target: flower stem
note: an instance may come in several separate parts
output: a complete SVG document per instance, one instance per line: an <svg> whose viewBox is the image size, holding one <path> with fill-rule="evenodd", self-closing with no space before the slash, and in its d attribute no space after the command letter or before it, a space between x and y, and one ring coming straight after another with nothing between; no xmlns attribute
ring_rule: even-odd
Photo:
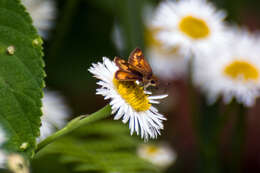
<svg viewBox="0 0 260 173"><path fill-rule="evenodd" d="M35 153L39 152L40 150L49 144L53 142L59 138L69 133L78 128L93 122L106 118L111 115L111 109L110 105L106 105L106 106L94 113L90 115L84 115L77 117L73 119L63 128L56 132L39 143L36 148Z"/></svg>
<svg viewBox="0 0 260 173"><path fill-rule="evenodd" d="M198 142L200 151L200 172L208 172L215 173L222 172L221 170L220 153L220 136L221 132L220 123L221 117L219 109L220 107L220 103L218 102L212 105L207 105L206 100L203 100L203 101L200 107L201 112L198 116L197 127Z"/></svg>
<svg viewBox="0 0 260 173"><path fill-rule="evenodd" d="M246 122L246 116L247 110L243 105L239 104L237 104L235 108L236 114L236 120L234 129L232 137L231 149L232 155L230 161L231 159L231 172L233 172L233 171L237 173L242 172L241 169L242 158L244 153L245 138Z"/></svg>
<svg viewBox="0 0 260 173"><path fill-rule="evenodd" d="M65 38L70 30L70 28L72 25L73 18L76 12L77 12L77 8L80 2L79 0L66 0L63 7L62 8L62 15L60 15L60 19L58 23L57 24L56 30L60 32L56 32L53 40L51 43L50 47L48 49L48 60L57 61L57 58L53 58L53 57L57 57L61 51L61 46L65 44L63 43L65 39Z"/></svg>

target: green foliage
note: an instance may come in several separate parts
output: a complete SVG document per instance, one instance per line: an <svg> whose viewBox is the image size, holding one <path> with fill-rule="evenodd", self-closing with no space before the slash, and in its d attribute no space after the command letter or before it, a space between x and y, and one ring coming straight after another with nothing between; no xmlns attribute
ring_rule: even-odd
<svg viewBox="0 0 260 173"><path fill-rule="evenodd" d="M32 21L30 17L18 0L0 0L0 7L0 69L0 119L1 125L5 131L8 138L5 148L11 152L20 152L30 157L32 156L35 145L35 140L39 133L41 110L41 105L42 89L44 85L43 79L45 75L43 69L44 64L42 58L42 40L41 40L32 24Z"/></svg>
<svg viewBox="0 0 260 173"><path fill-rule="evenodd" d="M41 163L46 156L54 155L58 155L59 162L65 165L69 165L73 171L78 172L94 172L92 171L101 172L122 172L126 173L135 172L142 173L146 172L153 173L160 171L153 165L139 158L136 154L136 148L141 142L139 139L129 135L129 130L121 122L109 121L106 122L101 122L97 123L81 128L70 135L66 136L45 148L36 155L36 162ZM34 170L37 172L39 170Z"/></svg>
<svg viewBox="0 0 260 173"><path fill-rule="evenodd" d="M125 38L126 49L124 53L127 54L135 48L138 47L144 48L143 27L142 15L142 10L146 1L147 0L108 0L110 1L102 0L89 0L87 2L92 4L100 8L102 8L102 10L106 11L116 16L116 20L118 24L119 24L123 31ZM135 12L133 14L132 12L133 8Z"/></svg>

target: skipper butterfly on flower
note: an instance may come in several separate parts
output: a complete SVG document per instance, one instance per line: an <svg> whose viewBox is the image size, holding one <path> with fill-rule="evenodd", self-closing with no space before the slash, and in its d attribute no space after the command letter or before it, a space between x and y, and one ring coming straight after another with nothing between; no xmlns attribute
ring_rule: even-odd
<svg viewBox="0 0 260 173"><path fill-rule="evenodd" d="M136 49L132 51L129 57L128 62L118 57L115 57L114 61L116 65L117 65L119 69L117 70L115 74L115 78L119 81L135 81L141 84L144 88L145 89L149 87L150 86L156 86L158 85L158 81L156 77L154 76L151 68L147 61L145 59L142 50L138 48L136 48Z"/></svg>

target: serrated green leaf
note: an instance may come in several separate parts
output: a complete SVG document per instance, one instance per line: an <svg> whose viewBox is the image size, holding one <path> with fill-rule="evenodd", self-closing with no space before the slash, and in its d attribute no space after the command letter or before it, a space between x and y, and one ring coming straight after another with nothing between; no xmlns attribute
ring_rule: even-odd
<svg viewBox="0 0 260 173"><path fill-rule="evenodd" d="M8 137L8 141L5 145L6 149L11 152L19 152L29 157L32 156L35 145L35 140L39 133L41 110L42 89L44 85L43 79L45 75L43 68L44 64L42 58L42 42L35 29L32 24L32 21L30 17L18 0L1 0L0 3L0 81L0 123L3 127ZM27 147L21 147L22 144Z"/></svg>

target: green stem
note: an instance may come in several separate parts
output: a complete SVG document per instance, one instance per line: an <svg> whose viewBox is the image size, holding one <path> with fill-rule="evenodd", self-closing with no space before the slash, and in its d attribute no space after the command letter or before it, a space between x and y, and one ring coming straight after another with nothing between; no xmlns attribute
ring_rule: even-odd
<svg viewBox="0 0 260 173"><path fill-rule="evenodd" d="M246 125L246 119L245 117L246 113L246 109L243 105L239 104L237 104L235 108L236 110L237 115L234 129L233 134L232 145L231 143L232 159L231 169L232 173L233 171L237 173L242 172L241 169L241 164L244 150L244 146Z"/></svg>
<svg viewBox="0 0 260 173"><path fill-rule="evenodd" d="M62 10L62 16L58 24L57 25L56 30L58 31L55 35L54 39L51 44L47 53L48 53L48 59L51 60L56 60L57 62L57 54L59 53L61 46L64 41L65 37L69 30L72 25L71 24L73 18L77 9L78 5L81 2L78 0L67 0Z"/></svg>
<svg viewBox="0 0 260 173"><path fill-rule="evenodd" d="M221 165L220 160L219 149L220 133L222 129L220 127L220 118L221 116L219 110L219 102L214 103L216 104L211 105L207 105L206 101L204 100L201 105L201 110L202 110L199 116L198 127L198 139L200 150L201 168L200 172L207 172L216 173L221 172Z"/></svg>
<svg viewBox="0 0 260 173"><path fill-rule="evenodd" d="M110 105L108 105L106 106L94 113L90 115L84 115L77 117L72 120L63 128L45 139L38 144L36 149L35 152L36 153L49 144L53 142L59 138L69 133L78 128L93 122L106 118L111 115L111 109Z"/></svg>
<svg viewBox="0 0 260 173"><path fill-rule="evenodd" d="M198 162L199 168L194 172L209 173L217 173L221 172L220 158L219 151L219 141L221 129L220 128L220 120L219 109L220 106L219 101L212 105L208 105L206 98L200 98L193 86L192 79L192 72L194 56L191 59L189 66L189 96L192 114L192 119L193 127L195 131L195 134L197 138L199 154Z"/></svg>
<svg viewBox="0 0 260 173"><path fill-rule="evenodd" d="M144 28L142 18L142 13L143 1L137 0L118 0L116 6L121 10L116 10L119 21L122 25L122 28L125 34L126 40L125 40L127 45L126 46L128 50L124 50L126 51L130 51L136 47L137 46L141 48L144 48L144 39L143 32ZM136 9L134 13L133 14L132 9Z"/></svg>

